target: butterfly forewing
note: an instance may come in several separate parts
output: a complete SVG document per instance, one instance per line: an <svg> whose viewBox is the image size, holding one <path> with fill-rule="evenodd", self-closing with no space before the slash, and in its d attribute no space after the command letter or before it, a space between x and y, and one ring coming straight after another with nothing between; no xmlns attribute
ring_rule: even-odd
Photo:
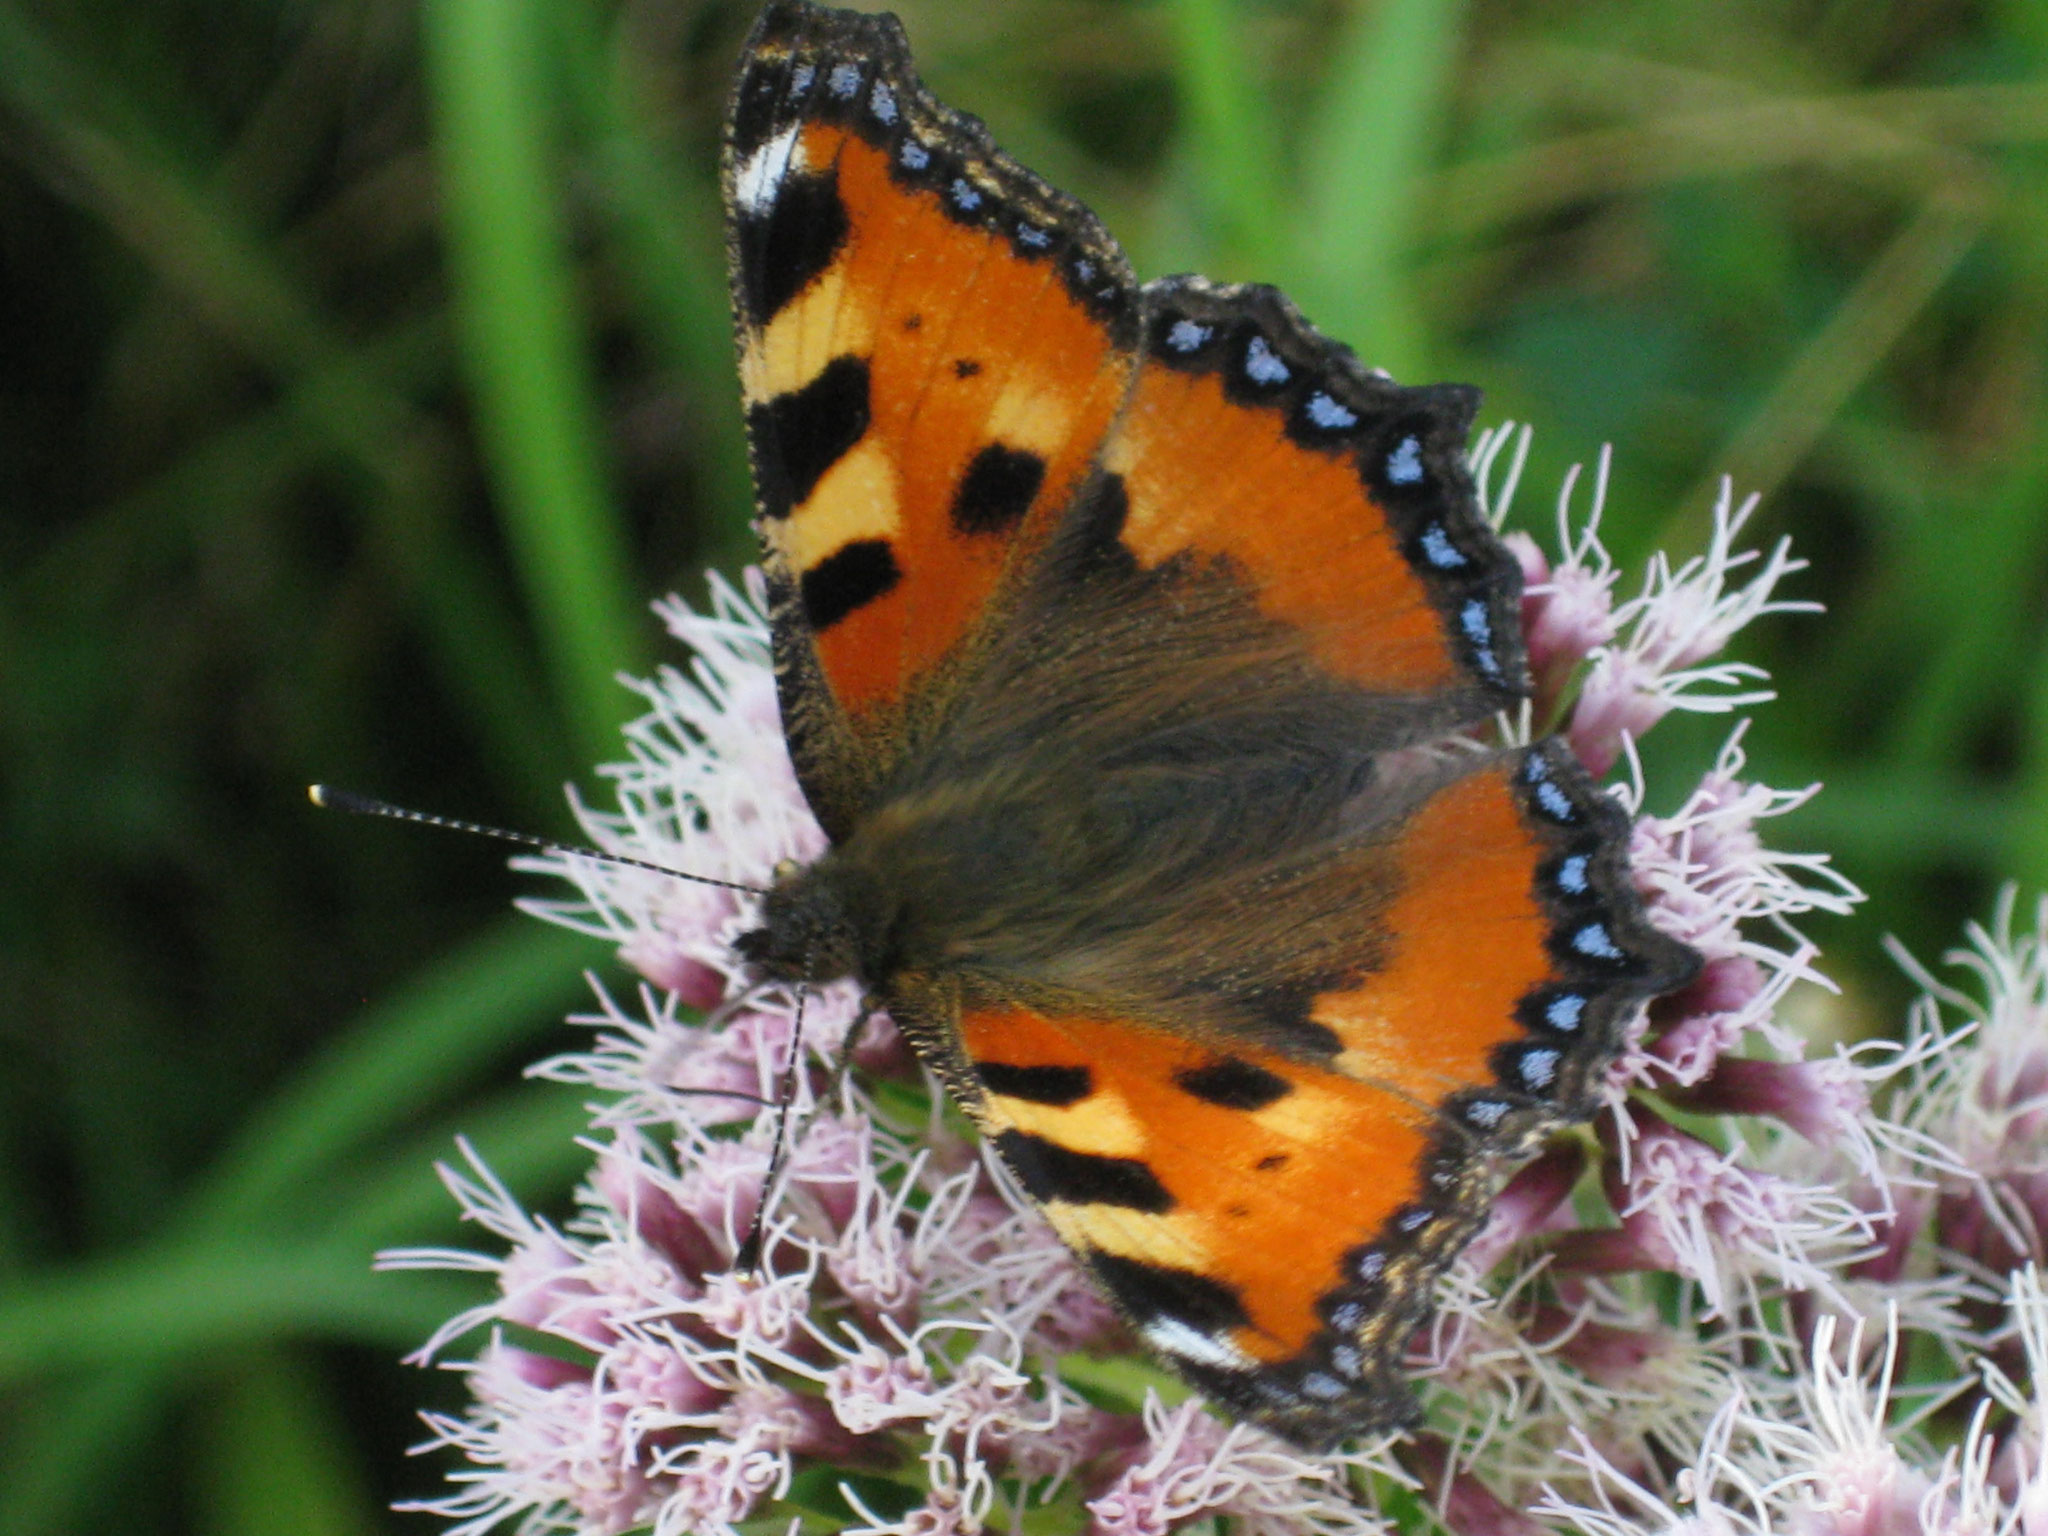
<svg viewBox="0 0 2048 1536"><path fill-rule="evenodd" d="M865 793L943 703L954 666L1021 557L1036 547L1077 488L1127 388L1138 324L1136 292L1122 254L1087 211L1001 155L978 122L938 106L915 77L896 21L776 3L759 21L735 93L725 166L742 374L791 735L803 781L829 831L842 833Z"/></svg>

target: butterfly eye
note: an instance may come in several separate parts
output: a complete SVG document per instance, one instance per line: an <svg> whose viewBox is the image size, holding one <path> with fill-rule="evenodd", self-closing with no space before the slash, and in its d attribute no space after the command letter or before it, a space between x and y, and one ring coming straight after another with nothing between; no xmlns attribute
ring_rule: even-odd
<svg viewBox="0 0 2048 1536"><path fill-rule="evenodd" d="M794 859L783 859L776 863L772 871L772 878L776 884L782 884L796 876L802 866Z"/></svg>

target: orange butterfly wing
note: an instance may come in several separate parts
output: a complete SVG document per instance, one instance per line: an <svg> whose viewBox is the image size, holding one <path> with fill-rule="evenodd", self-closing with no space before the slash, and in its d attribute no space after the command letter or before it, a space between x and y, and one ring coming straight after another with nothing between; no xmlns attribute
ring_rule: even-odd
<svg viewBox="0 0 2048 1536"><path fill-rule="evenodd" d="M923 727L1007 578L1038 545L1074 493L1126 392L1137 333L1137 294L1122 254L1085 207L1034 178L995 148L979 122L939 106L915 77L896 21L779 2L763 12L736 88L727 142L725 178L742 379L791 744L805 788L830 833L841 836L871 787Z"/></svg>
<svg viewBox="0 0 2048 1536"><path fill-rule="evenodd" d="M1143 1017L982 997L958 1008L957 1054L947 1075L1027 1189L1148 1342L1209 1396L1311 1448L1403 1421L1411 1410L1400 1367L1409 1338L1431 1310L1436 1281L1475 1234L1507 1173L1553 1129L1589 1114L1627 1018L1643 999L1680 983L1692 967L1688 951L1650 929L1627 885L1624 818L1554 743L1495 760L1428 798L1389 843L1404 881L1374 929L1390 940L1354 985L1313 998L1308 1015L1329 1032L1324 1050L1305 1054L1177 1031ZM913 992L904 1010L915 1035L932 1000Z"/></svg>
<svg viewBox="0 0 2048 1536"><path fill-rule="evenodd" d="M1527 690L1518 612L1519 570L1481 515L1464 461L1465 436L1479 396L1466 386L1404 388L1361 367L1348 350L1316 334L1281 293L1259 286L1219 287L1185 276L1147 285L1144 365L1101 458L1125 500L1120 542L1144 571L1175 560L1227 560L1256 593L1262 612L1299 630L1326 671L1379 695L1430 701L1425 717L1438 731L1513 703Z"/></svg>
<svg viewBox="0 0 2048 1536"><path fill-rule="evenodd" d="M1401 1420L1401 1357L1443 1271L1476 1230L1507 1167L1559 1123L1583 1116L1632 1009L1685 979L1694 958L1650 928L1627 881L1625 819L1555 743L1492 756L1443 745L1527 693L1516 565L1481 514L1463 457L1476 391L1399 387L1314 332L1277 292L1176 278L1135 289L1121 254L1087 211L999 154L978 122L935 104L915 79L896 23L776 0L757 27L734 98L726 168L735 298L785 724L804 789L835 845L812 888L840 877L882 907L839 934L870 985L1147 1340L1208 1394L1308 1446ZM761 933L751 953L808 966L806 929Z"/></svg>

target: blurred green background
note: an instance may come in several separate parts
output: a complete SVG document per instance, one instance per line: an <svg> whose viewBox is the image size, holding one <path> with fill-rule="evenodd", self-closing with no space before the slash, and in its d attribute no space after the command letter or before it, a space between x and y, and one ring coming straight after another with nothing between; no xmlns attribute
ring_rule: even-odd
<svg viewBox="0 0 2048 1536"><path fill-rule="evenodd" d="M466 1131L527 1197L553 1204L577 1171L574 1095L519 1082L519 1065L576 1039L560 1022L604 950L515 917L499 849L312 813L301 786L325 778L428 807L564 835L563 781L589 782L636 703L610 679L664 654L645 602L747 557L746 504L714 182L718 116L751 6L686 0L0 0L0 940L6 1064L0 1076L0 1532L342 1533L434 1527L383 1505L437 1489L440 1468L402 1459L417 1402L459 1402L459 1381L394 1363L469 1292L444 1277L370 1275L377 1246L458 1238L428 1164ZM1815 566L1792 586L1830 614L1768 621L1742 643L1783 690L1749 738L1761 778L1831 784L1776 840L1830 851L1874 897L1859 919L1814 924L1846 989L1838 1028L1893 1028L1906 990L1877 947L1886 930L1933 955L2006 877L2048 884L2048 629L2045 625L2048 7L2019 0L1687 0L1660 4L1501 0L1027 0L902 5L926 76L1032 165L1100 210L1147 277L1181 269L1283 282L1316 320L1404 378L1480 382L1489 412L1538 424L1521 519L1542 529L1561 470L1616 445L1608 529L1621 556L1696 550L1717 475L1767 494L1758 536L1790 533ZM1660 730L1653 802L1668 809L1726 727L1710 719Z"/></svg>

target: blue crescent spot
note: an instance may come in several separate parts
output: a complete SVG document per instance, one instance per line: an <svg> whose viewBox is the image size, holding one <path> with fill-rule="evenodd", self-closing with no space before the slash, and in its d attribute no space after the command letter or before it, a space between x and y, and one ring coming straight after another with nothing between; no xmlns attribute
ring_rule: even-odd
<svg viewBox="0 0 2048 1536"><path fill-rule="evenodd" d="M1454 546L1442 525L1433 523L1426 528L1420 540L1425 557L1431 565L1441 569L1453 569L1468 563L1466 556Z"/></svg>
<svg viewBox="0 0 2048 1536"><path fill-rule="evenodd" d="M1505 1116L1509 1106L1502 1101L1492 1100L1482 1100L1470 1104L1467 1109L1467 1118L1474 1124L1486 1129L1495 1128Z"/></svg>
<svg viewBox="0 0 2048 1536"><path fill-rule="evenodd" d="M1263 337L1254 336L1248 345L1244 371L1254 382L1265 385L1283 384L1291 376L1289 368L1274 352Z"/></svg>
<svg viewBox="0 0 2048 1536"><path fill-rule="evenodd" d="M1566 993L1553 998L1545 1008L1544 1017L1547 1024L1561 1032L1571 1032L1576 1030L1582 1021L1586 1000L1582 994Z"/></svg>
<svg viewBox="0 0 2048 1536"><path fill-rule="evenodd" d="M850 63L841 63L833 67L828 76L828 89L833 95L842 99L850 99L859 92L861 71L858 65Z"/></svg>
<svg viewBox="0 0 2048 1536"><path fill-rule="evenodd" d="M1580 854L1569 857L1560 865L1557 875L1557 883L1565 891L1572 894L1580 894L1588 890L1588 856Z"/></svg>
<svg viewBox="0 0 2048 1536"><path fill-rule="evenodd" d="M1175 322L1166 333L1166 344L1171 350L1184 354L1194 352L1207 343L1213 334L1212 328L1183 317Z"/></svg>
<svg viewBox="0 0 2048 1536"><path fill-rule="evenodd" d="M902 164L913 171L924 169L930 162L930 154L923 146L913 140L905 140L899 151L899 159Z"/></svg>
<svg viewBox="0 0 2048 1536"><path fill-rule="evenodd" d="M1572 935L1571 947L1579 953L1603 960L1615 960L1623 958L1622 952L1614 943L1603 925L1594 922L1582 928Z"/></svg>
<svg viewBox="0 0 2048 1536"><path fill-rule="evenodd" d="M1342 405L1327 393L1319 391L1309 397L1306 405L1307 413L1314 424L1327 430L1343 430L1355 426L1359 419L1356 414Z"/></svg>
<svg viewBox="0 0 2048 1536"><path fill-rule="evenodd" d="M892 124L897 120L898 112L893 91L886 82L878 81L871 90L869 101L872 114L884 124Z"/></svg>
<svg viewBox="0 0 2048 1536"><path fill-rule="evenodd" d="M1526 1051L1521 1057L1518 1070L1523 1082L1531 1088L1545 1088L1554 1081L1560 1053L1553 1049L1541 1048Z"/></svg>
<svg viewBox="0 0 2048 1536"><path fill-rule="evenodd" d="M1388 457L1386 473L1389 480L1394 484L1405 485L1417 483L1423 479L1424 471L1421 460L1419 439L1412 435L1403 439Z"/></svg>

